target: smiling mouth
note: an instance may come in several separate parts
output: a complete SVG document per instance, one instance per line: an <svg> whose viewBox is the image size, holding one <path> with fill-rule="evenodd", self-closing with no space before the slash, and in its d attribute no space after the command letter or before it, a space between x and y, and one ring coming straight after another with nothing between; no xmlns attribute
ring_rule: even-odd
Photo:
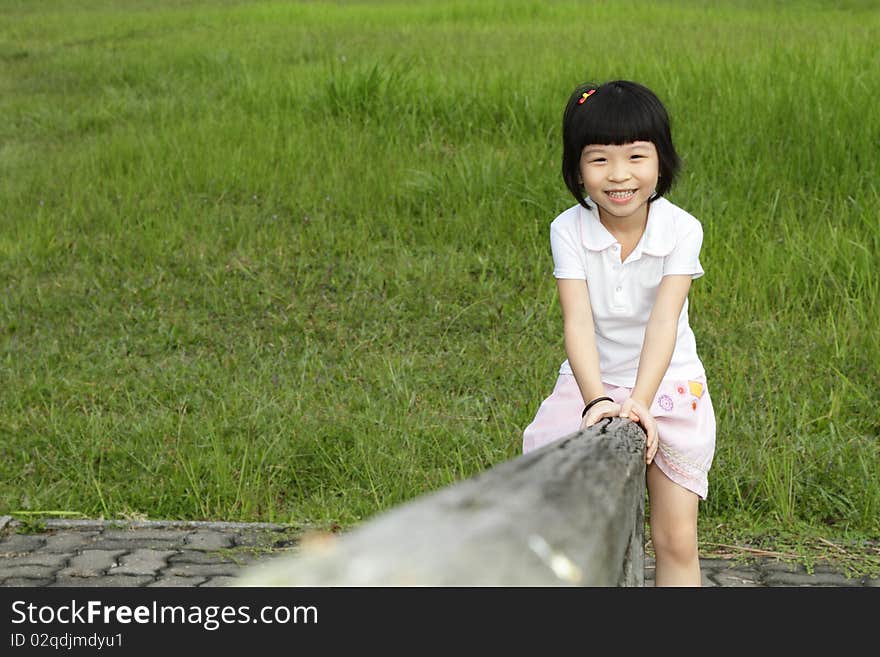
<svg viewBox="0 0 880 657"><path fill-rule="evenodd" d="M636 190L635 189L631 190L624 190L606 191L607 195L614 200L623 201L627 200L631 198L636 194Z"/></svg>

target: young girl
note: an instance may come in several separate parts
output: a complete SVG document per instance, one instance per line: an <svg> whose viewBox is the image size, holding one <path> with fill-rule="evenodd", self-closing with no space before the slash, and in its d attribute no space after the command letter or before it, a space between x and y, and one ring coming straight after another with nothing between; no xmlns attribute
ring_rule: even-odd
<svg viewBox="0 0 880 657"><path fill-rule="evenodd" d="M578 203L555 218L550 227L550 241L563 320L566 355L553 392L541 405L534 420L523 432L524 454L609 417L621 416L640 423L647 433L646 455L651 531L656 558L656 585L701 585L697 540L698 500L706 498L715 441L715 420L704 371L688 321L688 294L692 280L704 274L699 259L703 233L700 221L662 197L672 185L679 166L665 109L653 92L628 80L578 87L567 103L563 119L563 179Z"/></svg>

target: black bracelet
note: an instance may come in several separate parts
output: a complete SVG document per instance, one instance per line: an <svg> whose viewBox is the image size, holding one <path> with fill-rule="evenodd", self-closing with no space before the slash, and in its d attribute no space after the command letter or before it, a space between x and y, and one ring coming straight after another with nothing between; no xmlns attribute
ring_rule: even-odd
<svg viewBox="0 0 880 657"><path fill-rule="evenodd" d="M592 400L587 404L582 413L582 419L592 406L601 401L606 401L615 402L612 398L607 396L603 396Z"/></svg>

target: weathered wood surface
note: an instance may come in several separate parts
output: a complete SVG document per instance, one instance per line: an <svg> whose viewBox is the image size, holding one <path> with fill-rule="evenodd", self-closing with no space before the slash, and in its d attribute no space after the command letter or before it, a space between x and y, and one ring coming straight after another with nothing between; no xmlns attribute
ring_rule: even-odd
<svg viewBox="0 0 880 657"><path fill-rule="evenodd" d="M474 477L382 513L347 533L306 541L291 553L247 570L237 583L241 586L520 586L576 585L585 586L643 585L644 561L645 436L631 421L615 418L499 465Z"/></svg>

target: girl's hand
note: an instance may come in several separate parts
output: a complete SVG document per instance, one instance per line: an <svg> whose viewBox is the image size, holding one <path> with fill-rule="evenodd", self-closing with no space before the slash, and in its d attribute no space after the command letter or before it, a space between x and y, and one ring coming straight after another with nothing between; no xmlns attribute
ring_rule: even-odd
<svg viewBox="0 0 880 657"><path fill-rule="evenodd" d="M647 435L646 446L646 464L650 464L653 460L659 445L657 425L656 421L648 409L640 402L632 398L627 398L620 407L619 416L629 419L641 425Z"/></svg>
<svg viewBox="0 0 880 657"><path fill-rule="evenodd" d="M598 422L601 418L608 417L617 417L621 409L619 404L605 400L594 404L583 418L580 427L581 430L589 427Z"/></svg>

